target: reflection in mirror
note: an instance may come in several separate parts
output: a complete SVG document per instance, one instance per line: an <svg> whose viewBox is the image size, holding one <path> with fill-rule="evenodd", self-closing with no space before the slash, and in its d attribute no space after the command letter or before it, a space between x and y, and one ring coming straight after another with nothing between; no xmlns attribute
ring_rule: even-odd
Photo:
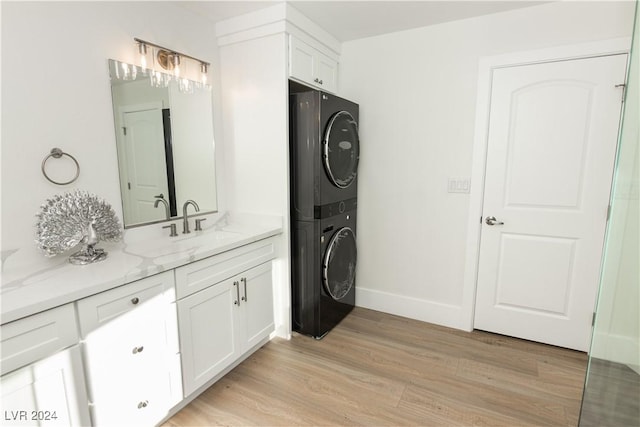
<svg viewBox="0 0 640 427"><path fill-rule="evenodd" d="M195 200L201 208L199 214L217 212L212 105L210 89L196 82L182 79L178 82L170 75L148 70L109 59L116 139L124 224L125 228L164 221L181 217L183 204L190 199Z"/></svg>

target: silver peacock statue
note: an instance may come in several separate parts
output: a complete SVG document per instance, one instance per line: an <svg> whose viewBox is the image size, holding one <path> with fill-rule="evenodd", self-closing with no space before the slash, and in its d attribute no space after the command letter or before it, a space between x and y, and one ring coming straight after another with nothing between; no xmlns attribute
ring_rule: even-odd
<svg viewBox="0 0 640 427"><path fill-rule="evenodd" d="M46 256L51 257L69 250L79 244L83 245L81 250L72 254L69 258L69 263L83 265L104 260L107 256L107 252L94 246L100 241L119 241L122 236L122 229L115 213L110 204L94 195L85 191L77 190L73 192L55 196L51 199L46 200L37 216L38 220L36 227L36 243L38 247Z"/></svg>

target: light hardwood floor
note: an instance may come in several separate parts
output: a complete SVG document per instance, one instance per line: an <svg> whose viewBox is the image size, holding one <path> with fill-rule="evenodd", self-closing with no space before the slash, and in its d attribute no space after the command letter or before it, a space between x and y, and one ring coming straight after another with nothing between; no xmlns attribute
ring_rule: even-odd
<svg viewBox="0 0 640 427"><path fill-rule="evenodd" d="M169 420L164 426L217 425L241 426L362 425L372 426L395 425L439 426L443 425L560 426L577 426L587 359L587 354L478 331L468 333L369 310L357 308L321 341L295 334L290 341L278 339L271 341Z"/></svg>

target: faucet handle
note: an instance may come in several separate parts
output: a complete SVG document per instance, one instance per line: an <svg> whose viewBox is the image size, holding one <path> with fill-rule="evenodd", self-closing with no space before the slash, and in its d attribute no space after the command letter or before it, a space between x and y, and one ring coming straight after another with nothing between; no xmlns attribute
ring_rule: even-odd
<svg viewBox="0 0 640 427"><path fill-rule="evenodd" d="M199 219L195 219L195 231L202 231L201 223L207 219L205 218L201 218Z"/></svg>
<svg viewBox="0 0 640 427"><path fill-rule="evenodd" d="M162 227L163 229L168 228L170 228L170 237L174 237L178 235L176 225L175 223L171 223L171 224Z"/></svg>

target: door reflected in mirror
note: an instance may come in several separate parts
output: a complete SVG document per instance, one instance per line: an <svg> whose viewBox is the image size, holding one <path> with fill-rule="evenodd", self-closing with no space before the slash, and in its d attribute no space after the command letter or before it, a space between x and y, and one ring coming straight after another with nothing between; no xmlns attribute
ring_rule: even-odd
<svg viewBox="0 0 640 427"><path fill-rule="evenodd" d="M215 148L213 132L212 98L210 89L196 82L182 79L178 82L171 75L150 71L109 59L114 118L124 226L128 228L182 217L182 206L188 200L195 200L200 208L199 214L217 212L217 205L215 170Z"/></svg>

